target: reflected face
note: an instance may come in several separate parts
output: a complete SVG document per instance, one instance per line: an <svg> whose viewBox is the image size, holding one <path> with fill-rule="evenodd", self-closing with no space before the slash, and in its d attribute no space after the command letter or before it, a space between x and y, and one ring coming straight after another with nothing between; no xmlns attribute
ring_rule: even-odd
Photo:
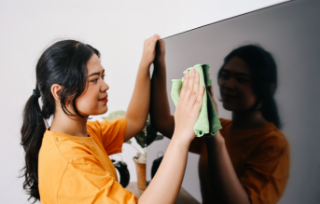
<svg viewBox="0 0 320 204"><path fill-rule="evenodd" d="M106 113L108 109L107 105L108 97L107 91L110 87L104 82L105 71L101 65L99 57L94 53L87 63L88 76L86 90L76 101L76 105L80 113L85 116L94 115L98 115Z"/></svg>
<svg viewBox="0 0 320 204"><path fill-rule="evenodd" d="M222 70L221 76L219 80L220 92L222 100L223 106L226 110L233 111L244 111L249 109L256 103L256 98L252 88L252 84L250 71L248 66L245 61L238 57L232 57L226 64Z"/></svg>

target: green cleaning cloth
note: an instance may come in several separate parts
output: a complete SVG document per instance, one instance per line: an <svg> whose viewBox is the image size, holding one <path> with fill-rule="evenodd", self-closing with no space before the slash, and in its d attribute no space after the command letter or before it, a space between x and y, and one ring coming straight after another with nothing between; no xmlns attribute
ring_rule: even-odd
<svg viewBox="0 0 320 204"><path fill-rule="evenodd" d="M197 137L215 135L218 130L222 128L211 97L209 88L212 84L212 81L210 80L208 75L210 66L206 64L198 64L193 67L191 67L184 71L183 73L194 68L196 72L200 74L200 83L199 88L204 85L205 91L203 97L203 103L196 123L194 126L194 131ZM172 82L171 97L175 105L177 106L180 94L181 89L183 84L184 78L180 79L173 79Z"/></svg>

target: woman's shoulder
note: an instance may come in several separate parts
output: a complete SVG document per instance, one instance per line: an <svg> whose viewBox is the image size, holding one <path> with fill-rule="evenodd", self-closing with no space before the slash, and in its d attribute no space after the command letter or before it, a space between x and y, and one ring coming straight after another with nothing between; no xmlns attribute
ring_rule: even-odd
<svg viewBox="0 0 320 204"><path fill-rule="evenodd" d="M232 124L232 120L231 119L219 118L222 128L223 127L227 126Z"/></svg>
<svg viewBox="0 0 320 204"><path fill-rule="evenodd" d="M105 131L109 129L112 130L120 129L126 127L126 117L121 117L116 119L111 120L107 120L99 121L98 120L92 121L87 121L87 127L88 133L93 133L97 135L100 135L103 129Z"/></svg>
<svg viewBox="0 0 320 204"><path fill-rule="evenodd" d="M255 137L257 140L257 148L259 149L263 148L262 149L266 148L271 149L285 151L289 151L289 144L287 139L283 132L279 129L272 123L270 123L263 128L265 129L262 129L260 134L255 136Z"/></svg>
<svg viewBox="0 0 320 204"><path fill-rule="evenodd" d="M57 132L47 131L44 136L44 138L42 146L42 152L46 154L58 154L60 158L61 159L68 163L72 163L73 162L89 155L92 155L92 151L94 147L95 147L94 142L91 137L82 137L74 136L63 133Z"/></svg>

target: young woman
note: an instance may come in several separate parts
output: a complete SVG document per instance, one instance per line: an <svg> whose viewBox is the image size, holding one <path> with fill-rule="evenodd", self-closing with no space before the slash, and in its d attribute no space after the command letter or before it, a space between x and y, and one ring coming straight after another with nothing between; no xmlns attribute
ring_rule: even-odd
<svg viewBox="0 0 320 204"><path fill-rule="evenodd" d="M125 117L110 121L86 121L92 115L98 115L106 113L108 109L107 103L108 99L107 91L109 87L104 80L105 71L100 62L100 52L91 46L74 40L60 41L50 46L41 56L36 67L36 86L25 107L23 125L21 129L23 147L25 151L24 186L32 199L39 200L44 204L99 203L137 203L138 200L133 193L124 188L118 183L115 168L108 156L112 154L121 152L122 144L134 136L143 129L149 109L150 85L149 67L153 62L156 69L164 63L165 48L163 41L159 42L157 54L155 48L160 36L156 35L144 41L144 48L136 80L134 91ZM139 199L139 203L174 203L180 188L185 168L188 149L194 135L192 128L197 119L202 102L204 87L199 88L199 76L194 70L186 74L186 84L183 88L182 99L178 104L175 116L176 127L170 144L157 174ZM47 127L45 120L53 116L51 127ZM41 109L38 102L39 96L43 104ZM183 124L188 124L188 128L184 128Z"/></svg>
<svg viewBox="0 0 320 204"><path fill-rule="evenodd" d="M209 203L247 204L268 203L276 203L283 194L287 182L289 171L289 146L287 140L280 130L280 122L274 97L277 84L277 71L276 64L271 54L259 46L248 45L237 48L227 55L221 68L218 73L218 81L223 107L227 110L232 111L232 120L220 119L223 129L213 137L195 138L192 143L189 150L200 155L199 166L199 172L201 191L204 204ZM154 127L168 137L172 135L175 124L174 117L170 115L166 89L166 75L165 66L153 73L151 89L151 118ZM213 100L212 88L211 95Z"/></svg>

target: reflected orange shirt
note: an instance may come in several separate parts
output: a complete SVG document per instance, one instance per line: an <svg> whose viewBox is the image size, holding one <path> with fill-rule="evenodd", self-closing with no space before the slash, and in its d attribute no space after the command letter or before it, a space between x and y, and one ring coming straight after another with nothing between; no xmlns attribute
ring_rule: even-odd
<svg viewBox="0 0 320 204"><path fill-rule="evenodd" d="M109 158L109 155L121 152L126 130L126 118L122 117L111 121L87 121L87 132L90 137L79 137L57 132L50 131L47 129L44 135L39 155L38 173L39 183L40 200L42 204L73 204L104 203L102 204L113 203L122 204L137 203L138 200L133 193L128 190L123 188L118 182L115 168L112 162Z"/></svg>
<svg viewBox="0 0 320 204"><path fill-rule="evenodd" d="M226 147L235 171L238 177L240 182L246 191L253 204L274 204L278 202L284 192L289 175L289 145L285 137L279 129L272 123L263 126L258 128L245 130L231 130L232 120L220 119L223 129L220 131L225 140ZM206 175L200 176L202 189L206 191L209 183L205 180L210 172L206 170L202 169L199 170ZM203 200L211 200L210 193L204 191L203 196L209 196ZM207 151L202 151L201 158L202 161L206 160L207 155L203 155ZM208 167L206 165L200 164L200 168ZM206 148L205 143L203 147Z"/></svg>

